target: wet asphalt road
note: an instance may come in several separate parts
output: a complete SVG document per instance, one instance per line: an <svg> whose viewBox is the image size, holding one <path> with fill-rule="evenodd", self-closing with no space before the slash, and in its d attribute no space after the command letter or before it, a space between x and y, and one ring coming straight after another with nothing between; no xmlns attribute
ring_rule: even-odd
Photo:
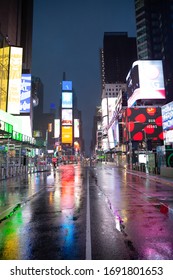
<svg viewBox="0 0 173 280"><path fill-rule="evenodd" d="M163 206L168 202L173 201L173 187L164 185L145 179L139 177L112 166L98 165L95 167L83 167L79 165L65 165L58 167L57 171L50 174L42 173L37 173L28 184L28 181L22 181L22 187L26 191L29 186L31 190L33 185L42 186L41 191L34 197L15 212L14 215L0 224L0 259L34 260L82 260L86 259L107 260L139 259L164 260L173 259L173 240L172 236L173 228L173 224L172 213ZM14 181L13 186L19 187L19 181Z"/></svg>

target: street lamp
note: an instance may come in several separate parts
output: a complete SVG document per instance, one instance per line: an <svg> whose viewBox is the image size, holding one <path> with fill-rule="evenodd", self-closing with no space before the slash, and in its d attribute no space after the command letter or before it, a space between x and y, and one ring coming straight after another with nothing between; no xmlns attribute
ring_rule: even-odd
<svg viewBox="0 0 173 280"><path fill-rule="evenodd" d="M145 146L146 160L145 166L145 170L147 174L149 173L148 168L148 151L147 142L147 138L145 129L142 129L143 132L144 130L144 136Z"/></svg>
<svg viewBox="0 0 173 280"><path fill-rule="evenodd" d="M129 143L129 157L130 169L132 169L132 153L133 151L131 137L130 130L131 129L128 129ZM129 123L129 128L130 128L130 124Z"/></svg>

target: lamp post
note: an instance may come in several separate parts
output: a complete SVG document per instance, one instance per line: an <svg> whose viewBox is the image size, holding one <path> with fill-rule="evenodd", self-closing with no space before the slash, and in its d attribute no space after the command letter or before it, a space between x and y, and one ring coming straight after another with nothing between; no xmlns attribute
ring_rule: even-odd
<svg viewBox="0 0 173 280"><path fill-rule="evenodd" d="M146 160L145 166L145 170L147 174L149 173L148 168L148 151L147 142L147 138L145 129L142 129L143 132L144 130L144 136L145 146Z"/></svg>
<svg viewBox="0 0 173 280"><path fill-rule="evenodd" d="M133 151L131 138L130 129L128 131L129 136L128 134L129 138L129 157L130 169L132 169L132 153ZM130 123L129 126L130 128Z"/></svg>

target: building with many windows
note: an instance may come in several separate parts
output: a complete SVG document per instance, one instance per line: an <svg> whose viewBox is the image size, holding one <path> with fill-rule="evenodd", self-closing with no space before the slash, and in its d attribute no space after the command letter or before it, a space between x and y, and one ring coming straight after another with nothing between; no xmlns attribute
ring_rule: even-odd
<svg viewBox="0 0 173 280"><path fill-rule="evenodd" d="M139 60L162 60L163 64L164 76L166 93L166 97L165 104L173 100L173 94L172 96L173 88L173 57L172 53L173 37L173 0L135 0L136 25L137 35L137 52Z"/></svg>

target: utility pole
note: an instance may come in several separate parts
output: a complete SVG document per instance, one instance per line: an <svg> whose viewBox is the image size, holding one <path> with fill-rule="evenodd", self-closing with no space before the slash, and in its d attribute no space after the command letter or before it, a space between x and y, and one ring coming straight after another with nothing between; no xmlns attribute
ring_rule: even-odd
<svg viewBox="0 0 173 280"><path fill-rule="evenodd" d="M147 174L149 173L148 168L148 151L147 142L147 138L145 129L143 129L144 133L145 146L146 160L145 166L145 170Z"/></svg>
<svg viewBox="0 0 173 280"><path fill-rule="evenodd" d="M132 150L133 152L132 147L131 135L130 130L130 123L128 129L129 144L129 157L130 169L132 169Z"/></svg>

